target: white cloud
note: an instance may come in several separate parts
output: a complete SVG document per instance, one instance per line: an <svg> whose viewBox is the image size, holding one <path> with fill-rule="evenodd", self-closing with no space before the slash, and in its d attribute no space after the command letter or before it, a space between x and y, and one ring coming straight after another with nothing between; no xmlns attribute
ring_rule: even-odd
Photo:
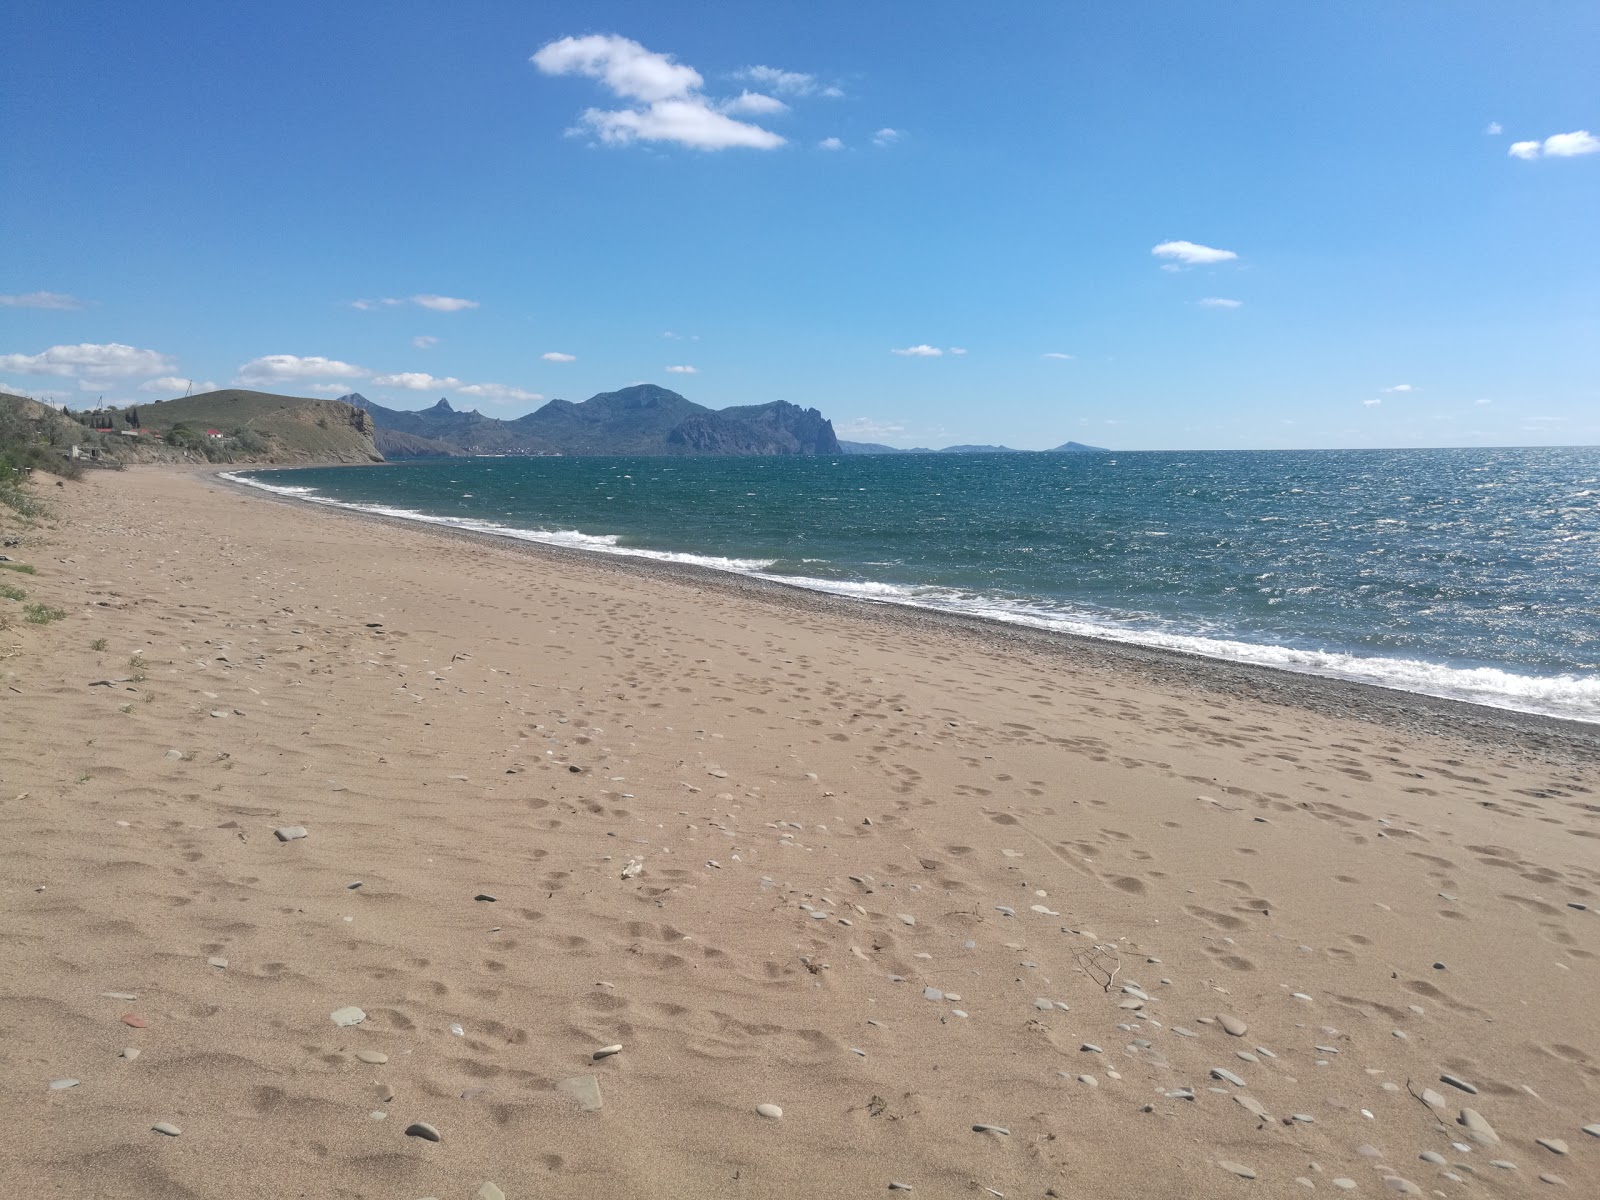
<svg viewBox="0 0 1600 1200"><path fill-rule="evenodd" d="M890 352L903 357L941 357L945 352L940 349L924 343L904 348L892 348Z"/></svg>
<svg viewBox="0 0 1600 1200"><path fill-rule="evenodd" d="M1375 398L1363 401L1363 406L1370 408L1374 407L1381 406L1383 402L1381 399Z"/></svg>
<svg viewBox="0 0 1600 1200"><path fill-rule="evenodd" d="M668 373L679 374L698 374L698 368L686 364L684 365L672 365L664 368Z"/></svg>
<svg viewBox="0 0 1600 1200"><path fill-rule="evenodd" d="M301 390L335 396L346 394L350 391L350 384L328 383L304 385Z"/></svg>
<svg viewBox="0 0 1600 1200"><path fill-rule="evenodd" d="M393 307L402 305L406 302L402 299L391 297L386 297L375 299L358 299L350 303L352 308L363 311L368 311L383 307Z"/></svg>
<svg viewBox="0 0 1600 1200"><path fill-rule="evenodd" d="M543 361L554 363L568 363L576 361L576 356L565 353L552 351L540 355Z"/></svg>
<svg viewBox="0 0 1600 1200"><path fill-rule="evenodd" d="M746 90L737 97L725 102L721 106L722 111L729 113L755 115L774 114L788 111L789 106L777 98L761 93Z"/></svg>
<svg viewBox="0 0 1600 1200"><path fill-rule="evenodd" d="M965 347L950 347L948 353L954 356L963 356L969 353Z"/></svg>
<svg viewBox="0 0 1600 1200"><path fill-rule="evenodd" d="M1488 398L1480 398L1473 403L1478 406L1486 406L1493 403L1492 399Z"/></svg>
<svg viewBox="0 0 1600 1200"><path fill-rule="evenodd" d="M413 346L420 349L426 349L431 348L440 342L440 338L432 335L416 335L409 340Z"/></svg>
<svg viewBox="0 0 1600 1200"><path fill-rule="evenodd" d="M396 387L411 390L423 391L446 390L462 387L461 381L454 377L436 377L426 373L416 372L402 372L390 374L372 376L371 383L376 387Z"/></svg>
<svg viewBox="0 0 1600 1200"><path fill-rule="evenodd" d="M889 127L884 127L875 132L872 136L873 144L882 147L890 146L901 140L902 132Z"/></svg>
<svg viewBox="0 0 1600 1200"><path fill-rule="evenodd" d="M492 383L462 385L455 389L462 395L487 399L491 402L504 404L539 401L545 399L543 394L528 391L507 385Z"/></svg>
<svg viewBox="0 0 1600 1200"><path fill-rule="evenodd" d="M18 371L27 374L61 376L92 382L172 371L176 364L171 356L118 343L86 344L56 345L34 355L16 354L0 355L0 370Z"/></svg>
<svg viewBox="0 0 1600 1200"><path fill-rule="evenodd" d="M1387 393L1408 393L1418 390L1412 385L1403 383L1382 389Z"/></svg>
<svg viewBox="0 0 1600 1200"><path fill-rule="evenodd" d="M834 151L844 148L844 143L839 137L829 137L821 140L818 144L819 149Z"/></svg>
<svg viewBox="0 0 1600 1200"><path fill-rule="evenodd" d="M637 102L635 106L615 110L587 109L580 115L578 131L589 130L607 144L624 145L639 141L667 141L709 150L737 147L772 149L785 143L782 137L756 125L734 120L718 110L703 93L704 79L694 68L675 62L671 55L653 52L630 39L615 35L591 35L581 38L563 38L545 45L530 58L539 71L551 75L579 74L599 81L621 99Z"/></svg>
<svg viewBox="0 0 1600 1200"><path fill-rule="evenodd" d="M1073 360L1075 356L1069 354L1058 352L1045 352L1041 357L1045 359L1056 360Z"/></svg>
<svg viewBox="0 0 1600 1200"><path fill-rule="evenodd" d="M0 307L12 307L57 310L75 310L83 307L83 303L69 294L44 291L22 294L8 294L0 295Z"/></svg>
<svg viewBox="0 0 1600 1200"><path fill-rule="evenodd" d="M1581 156L1600 152L1600 140L1585 129L1549 136L1541 142L1536 140L1515 142L1508 148L1508 154L1519 159L1532 160L1541 156L1563 158Z"/></svg>
<svg viewBox="0 0 1600 1200"><path fill-rule="evenodd" d="M1235 252L1211 247L1187 241L1167 241L1152 247L1151 254L1157 257L1172 259L1187 265L1197 265L1210 264L1233 260L1238 257Z"/></svg>
<svg viewBox="0 0 1600 1200"><path fill-rule="evenodd" d="M153 393L182 393L190 391L197 394L218 390L219 385L213 381L195 381L168 375L147 381L138 387L138 391Z"/></svg>
<svg viewBox="0 0 1600 1200"><path fill-rule="evenodd" d="M1218 297L1206 297L1195 302L1198 306L1215 309L1236 309L1242 307L1243 302L1238 300Z"/></svg>
<svg viewBox="0 0 1600 1200"><path fill-rule="evenodd" d="M1544 154L1549 157L1573 157L1600 152L1600 140L1585 129L1572 132L1554 135L1546 138L1543 144Z"/></svg>
<svg viewBox="0 0 1600 1200"><path fill-rule="evenodd" d="M467 299L431 294L419 294L411 298L413 303L436 312L454 312L479 308L479 302Z"/></svg>
<svg viewBox="0 0 1600 1200"><path fill-rule="evenodd" d="M236 382L244 384L256 384L313 379L343 379L363 377L369 373L365 369L352 364L319 356L304 357L283 354L258 357L240 366Z"/></svg>
<svg viewBox="0 0 1600 1200"><path fill-rule="evenodd" d="M1484 128L1484 134L1488 136L1495 136L1499 135L1503 132L1503 128L1500 122L1492 121Z"/></svg>

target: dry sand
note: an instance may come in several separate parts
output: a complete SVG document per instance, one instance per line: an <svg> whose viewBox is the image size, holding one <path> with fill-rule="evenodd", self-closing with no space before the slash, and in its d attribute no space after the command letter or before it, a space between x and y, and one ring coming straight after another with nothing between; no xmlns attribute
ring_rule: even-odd
<svg viewBox="0 0 1600 1200"><path fill-rule="evenodd" d="M1270 702L1192 664L1158 672L995 632L517 546L485 544L240 493L207 476L148 467L47 491L57 517L4 553L37 565L35 577L0 575L69 615L0 631L1 1197L368 1197L378 1200L562 1197L872 1197L901 1182L925 1197L1280 1197L1315 1190L1479 1196L1600 1195L1600 1036L1600 769L1584 732L1451 725L1448 707L1300 682L1325 703ZM1426 729L1373 716L1428 710Z"/></svg>

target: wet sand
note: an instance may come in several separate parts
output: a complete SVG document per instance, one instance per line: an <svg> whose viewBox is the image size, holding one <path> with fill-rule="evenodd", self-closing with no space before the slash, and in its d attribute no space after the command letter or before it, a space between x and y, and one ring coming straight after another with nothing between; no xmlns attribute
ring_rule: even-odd
<svg viewBox="0 0 1600 1200"><path fill-rule="evenodd" d="M5 916L0 1087L10 1119L0 1193L121 1197L307 1196L506 1197L876 1196L902 1182L921 1196L1288 1196L1302 1191L1481 1195L1600 1194L1597 944L1600 940L1600 757L1594 728L902 609L862 605L735 577L454 535L246 493L203 474L143 467L48 492L56 517L4 552L37 568L13 582L68 614L49 626L13 621L0 635L0 873Z"/></svg>

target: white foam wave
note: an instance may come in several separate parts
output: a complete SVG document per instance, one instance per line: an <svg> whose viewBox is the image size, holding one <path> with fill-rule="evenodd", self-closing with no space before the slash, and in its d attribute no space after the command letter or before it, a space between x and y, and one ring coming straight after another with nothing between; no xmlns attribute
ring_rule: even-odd
<svg viewBox="0 0 1600 1200"><path fill-rule="evenodd" d="M532 530L472 519L436 515L379 505L367 505L328 499L311 488L269 484L241 475L223 472L222 478L277 494L324 505L565 548L712 568L867 602L888 603L978 617L1047 630L1312 675L1326 676L1383 688L1581 722L1600 723L1600 676L1534 676L1488 667L1458 667L1418 660L1261 644L1181 632L1146 623L1134 626L1082 613L1055 610L1036 603L945 588L870 581L834 580L770 573L774 560L701 555L622 546L615 535L592 535L573 530Z"/></svg>

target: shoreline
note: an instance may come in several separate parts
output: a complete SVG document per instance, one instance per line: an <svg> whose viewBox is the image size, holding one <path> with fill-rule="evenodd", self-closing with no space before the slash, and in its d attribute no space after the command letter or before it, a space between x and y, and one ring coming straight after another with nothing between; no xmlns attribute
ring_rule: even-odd
<svg viewBox="0 0 1600 1200"><path fill-rule="evenodd" d="M779 606L833 614L903 629L936 629L1006 650L1022 650L1059 660L1065 668L1127 670L1146 682L1246 698L1268 705L1293 707L1324 717L1348 717L1429 736L1461 739L1582 764L1600 763L1600 724L1447 698L1309 672L1211 657L1197 653L1035 627L984 616L950 612L894 601L848 597L785 582L712 567L623 554L607 554L361 510L346 505L284 494L231 477L232 466L200 471L236 493L473 544L511 549L539 560L580 562L606 570L718 589Z"/></svg>

